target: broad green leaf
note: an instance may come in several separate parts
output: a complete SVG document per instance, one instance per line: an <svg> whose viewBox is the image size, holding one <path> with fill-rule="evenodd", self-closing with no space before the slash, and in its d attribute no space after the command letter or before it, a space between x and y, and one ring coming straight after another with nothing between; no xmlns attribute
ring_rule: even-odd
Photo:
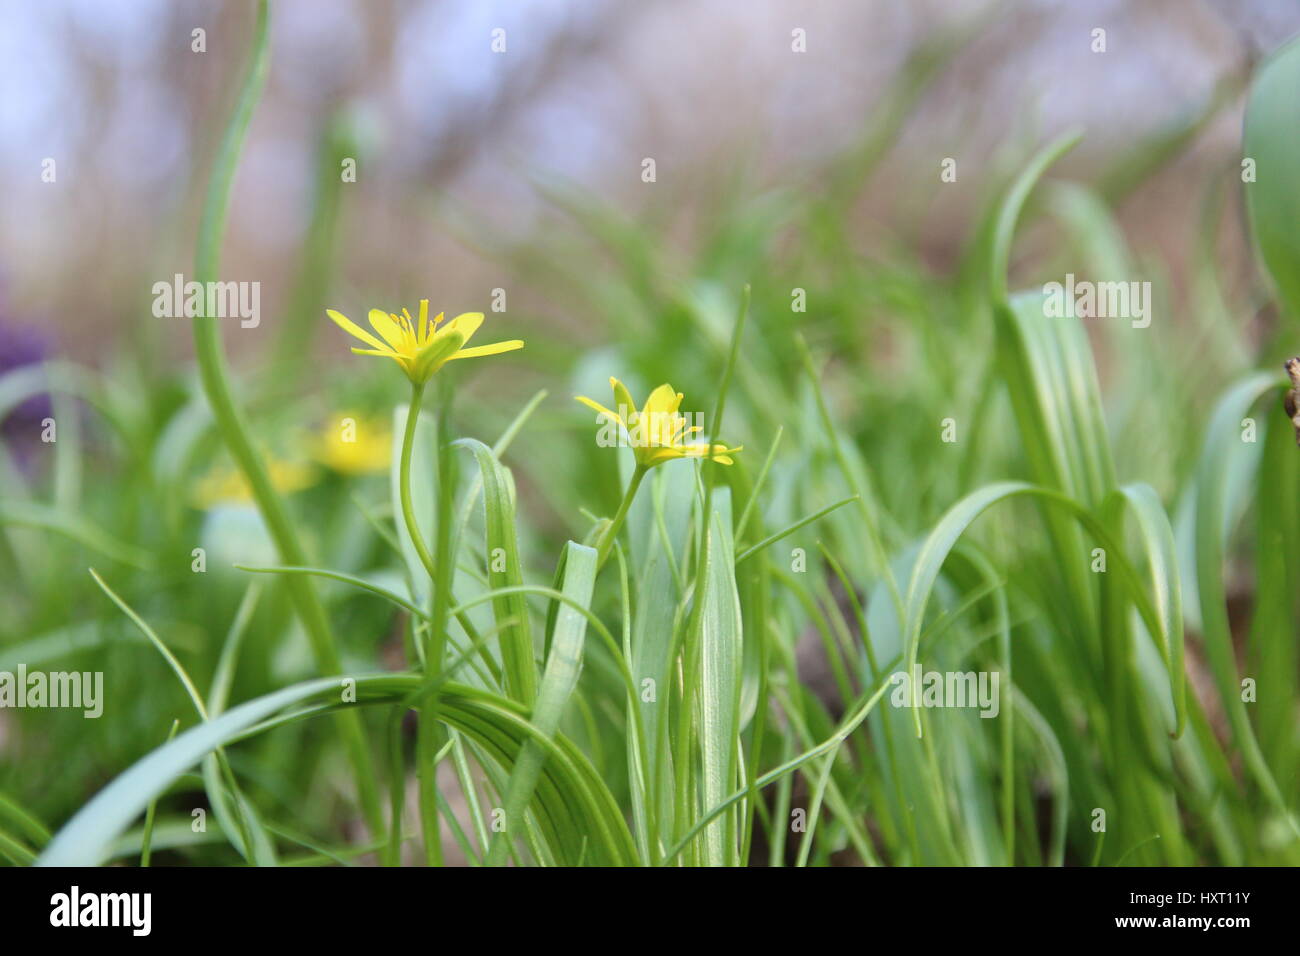
<svg viewBox="0 0 1300 956"><path fill-rule="evenodd" d="M1300 220L1300 95L1300 40L1294 40L1277 51L1257 69L1246 108L1242 150L1243 186L1252 234L1294 330L1300 317L1300 234L1295 226ZM1253 168L1254 182L1246 178L1247 164Z"/></svg>
<svg viewBox="0 0 1300 956"><path fill-rule="evenodd" d="M705 601L698 632L688 638L698 645L700 657L700 684L697 697L701 758L701 793L705 807L717 806L735 786L737 768L742 649L743 638L740 606L734 571L735 559L731 535L730 496L726 488L715 490L706 567L701 571L696 599ZM703 862L707 865L735 865L738 861L736 820L731 816L710 826L705 832Z"/></svg>

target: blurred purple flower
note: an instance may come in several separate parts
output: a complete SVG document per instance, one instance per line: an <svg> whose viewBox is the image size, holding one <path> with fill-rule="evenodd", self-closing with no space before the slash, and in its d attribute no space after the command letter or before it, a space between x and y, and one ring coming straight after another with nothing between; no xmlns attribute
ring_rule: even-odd
<svg viewBox="0 0 1300 956"><path fill-rule="evenodd" d="M7 414L0 425L0 434L9 442L21 463L26 460L32 443L39 439L42 421L51 415L51 402L48 392L39 392L22 401ZM38 329L11 324L0 312L0 376L19 368L44 362L49 351L49 340Z"/></svg>

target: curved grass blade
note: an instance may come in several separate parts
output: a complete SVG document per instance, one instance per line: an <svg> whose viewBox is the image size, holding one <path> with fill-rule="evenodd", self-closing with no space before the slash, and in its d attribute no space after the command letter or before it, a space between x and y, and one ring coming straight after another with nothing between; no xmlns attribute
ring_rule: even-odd
<svg viewBox="0 0 1300 956"><path fill-rule="evenodd" d="M859 496L855 494L836 502L808 515L782 530L768 536L736 557L734 564L738 565L770 545L786 537L813 522L845 505L859 500Z"/></svg>
<svg viewBox="0 0 1300 956"><path fill-rule="evenodd" d="M1079 142L1082 133L1069 130L1041 150L1030 162L1013 184L999 209L994 223L990 251L991 256L989 268L990 296L994 303L1005 303L1008 298L1008 284L1007 279L1012 245L1017 224L1030 194L1047 169Z"/></svg>
<svg viewBox="0 0 1300 956"><path fill-rule="evenodd" d="M248 859L262 865L275 865L274 849L251 807L242 796L224 752L219 749L210 757L205 759L203 773L205 784L213 810L232 843ZM201 721L209 721L209 712L195 685L184 667L148 624L121 598L108 586L92 568L89 572L101 589L138 628L166 661L186 691ZM226 789L232 794L237 806L238 815L230 812ZM237 843L232 837L237 831L241 839Z"/></svg>
<svg viewBox="0 0 1300 956"><path fill-rule="evenodd" d="M150 554L132 545L121 542L83 518L40 503L8 500L0 502L0 524L6 524L36 528L57 533L109 558L142 570L151 570L154 560Z"/></svg>
<svg viewBox="0 0 1300 956"><path fill-rule="evenodd" d="M1277 378L1261 371L1236 384L1220 401L1207 428L1205 442L1196 477L1196 512L1195 516L1196 572L1204 646L1236 744L1241 750L1247 769L1273 807L1286 818L1292 830L1300 837L1300 829L1263 756L1240 695L1240 678L1236 667L1223 578L1223 571L1229 519L1227 503L1233 458L1243 452L1244 443L1240 441L1240 423L1262 396L1279 391Z"/></svg>
<svg viewBox="0 0 1300 956"><path fill-rule="evenodd" d="M323 568L292 566L278 566L266 567L235 564L236 569L252 573L266 574L311 575L347 583L386 599L398 607L420 618L427 620L429 613L395 592L355 575Z"/></svg>
<svg viewBox="0 0 1300 956"><path fill-rule="evenodd" d="M926 607L944 562L961 536L977 517L994 504L1016 497L1031 497L1063 509L1101 542L1111 556L1111 565L1137 607L1147 627L1155 634L1163 630L1161 620L1135 572L1105 525L1077 502L1053 490L1020 482L1000 482L988 485L966 496L950 508L931 531L916 558L907 592L904 632L906 673L911 673L915 668ZM920 709L913 700L914 724L918 737L922 735Z"/></svg>
<svg viewBox="0 0 1300 956"><path fill-rule="evenodd" d="M51 839L51 834L43 823L13 800L0 792L0 819L17 829L19 833L38 847L44 846Z"/></svg>
<svg viewBox="0 0 1300 956"><path fill-rule="evenodd" d="M1147 561L1151 591L1162 629L1152 635L1163 658L1171 684L1170 690L1175 717L1174 737L1181 737L1186 721L1186 678L1184 664L1184 633L1182 611L1182 592L1172 526L1155 490L1148 485L1135 483L1122 486L1119 492L1135 519Z"/></svg>
<svg viewBox="0 0 1300 956"><path fill-rule="evenodd" d="M500 590L523 585L518 549L514 508L508 475L489 447L475 439L464 438L456 441L453 446L466 448L474 455L482 479L486 526L489 587L500 593L492 603L498 624L502 626L501 651L507 691L512 698L530 707L536 698L537 676L527 603L522 594Z"/></svg>
<svg viewBox="0 0 1300 956"><path fill-rule="evenodd" d="M1300 238L1294 225L1300 220L1300 120L1296 91L1300 86L1300 40L1293 40L1274 53L1255 73L1246 110L1243 138L1243 156L1254 162L1256 181L1245 183L1244 191L1252 235L1289 317L1292 333L1300 319Z"/></svg>
<svg viewBox="0 0 1300 956"><path fill-rule="evenodd" d="M141 837L140 868L148 868L151 862L152 844L157 798L150 801L146 809L145 820ZM174 738L179 728L180 723L179 719L174 719L167 737L168 743Z"/></svg>
<svg viewBox="0 0 1300 956"><path fill-rule="evenodd" d="M219 433L249 487L282 562L299 567L310 563L282 499L271 480L265 461L252 438L244 411L235 399L221 337L221 320L205 314L192 317L191 326L200 378ZM233 112L223 132L204 200L195 254L194 280L203 286L218 279L220 255L235 172L253 114L262 94L269 68L270 34L268 0L260 0L257 6L252 53ZM324 673L338 673L341 669L339 650L327 616L310 579L294 575L285 583L309 640L318 669ZM347 713L340 715L339 729L354 772L360 806L373 832L381 832L383 817L363 728Z"/></svg>
<svg viewBox="0 0 1300 956"><path fill-rule="evenodd" d="M292 706L310 703L329 704L317 713L334 713L364 704L392 705L404 701L425 682L421 674L385 674L330 677L303 682L236 706L208 722L197 725L141 759L92 798L55 835L37 861L40 866L96 865L109 857L114 842L140 813L179 776L217 748L243 737L249 729ZM538 786L537 796L563 862L576 862L586 850L587 862L602 865L634 865L637 861L635 844L612 794L580 750L564 737L548 738L527 720L517 704L492 693L448 682L439 696L439 718L470 736L505 767L511 766L525 740L538 740L547 757ZM343 688L355 690L357 703L342 703Z"/></svg>
<svg viewBox="0 0 1300 956"><path fill-rule="evenodd" d="M587 620L569 605L555 605L548 629L548 654L531 720L542 733L552 736L557 732L567 703L576 686L581 668ZM495 838L488 855L488 865L503 865L517 822L521 824L546 756L534 742L527 741L511 771L505 795L505 813L506 829ZM577 604L589 605L595 584L597 551L571 541L565 545L558 574L559 589Z"/></svg>

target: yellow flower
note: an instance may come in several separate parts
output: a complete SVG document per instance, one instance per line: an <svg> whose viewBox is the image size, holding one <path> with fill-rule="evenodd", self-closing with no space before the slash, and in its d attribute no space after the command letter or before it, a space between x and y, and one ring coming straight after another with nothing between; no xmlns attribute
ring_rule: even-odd
<svg viewBox="0 0 1300 956"><path fill-rule="evenodd" d="M242 472L228 466L214 468L196 484L191 498L197 507L206 510L218 504L244 503L253 501L252 492ZM309 486L314 482L315 474L311 466L294 462L272 459L267 462L268 473L272 484L279 492L290 493Z"/></svg>
<svg viewBox="0 0 1300 956"><path fill-rule="evenodd" d="M355 412L346 412L316 437L312 444L312 456L333 471L349 475L357 475L388 469L391 459L392 432L383 420L367 418Z"/></svg>
<svg viewBox="0 0 1300 956"><path fill-rule="evenodd" d="M639 413L626 387L612 376L610 382L616 402L617 413L584 396L575 398L597 412L611 424L619 427L623 434L608 444L615 444L625 439L633 448L638 465L647 468L678 458L706 458L724 465L733 464L731 454L741 451L743 446L729 448L723 444L694 443L686 445L686 439L704 430L702 424L691 425L687 416L678 412L684 396L665 383L654 389Z"/></svg>
<svg viewBox="0 0 1300 956"><path fill-rule="evenodd" d="M423 385L448 361L496 354L522 348L524 343L519 339L468 348L464 347L485 318L482 313L463 313L438 328L444 317L441 312L430 321L428 314L428 300L420 300L418 321L404 308L400 316L375 309L370 310L369 320L379 338L361 328L336 310L326 310L329 317L342 328L371 347L367 349L352 348L355 354L384 356L396 360L413 384Z"/></svg>

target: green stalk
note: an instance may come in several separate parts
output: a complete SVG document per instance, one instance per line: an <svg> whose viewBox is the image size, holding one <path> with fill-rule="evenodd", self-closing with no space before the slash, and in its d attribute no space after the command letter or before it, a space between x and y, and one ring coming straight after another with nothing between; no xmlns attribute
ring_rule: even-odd
<svg viewBox="0 0 1300 956"><path fill-rule="evenodd" d="M404 799L405 762L403 758L402 737L402 722L406 708L399 706L392 709L388 723L389 771L389 826L387 842L382 855L382 864L387 867L399 866L401 861L402 823L402 814Z"/></svg>
<svg viewBox="0 0 1300 956"><path fill-rule="evenodd" d="M411 462L416 429L424 387L424 383L412 383L412 393L407 415L400 460L399 477L399 498L404 520L413 545L432 582L436 580L437 576L433 559L424 540L415 515L411 493L410 478Z"/></svg>
<svg viewBox="0 0 1300 956"><path fill-rule="evenodd" d="M419 796L419 813L424 845L426 866L439 867L443 865L436 780L437 766L435 756L437 751L436 722L430 701L420 706L416 741L417 777Z"/></svg>
<svg viewBox="0 0 1300 956"><path fill-rule="evenodd" d="M601 568L607 559L640 485L650 466L638 463L635 468L618 510L611 522L605 529L599 540L597 550L597 572Z"/></svg>
<svg viewBox="0 0 1300 956"><path fill-rule="evenodd" d="M146 812L142 836L142 848L140 862L140 868L150 868L152 843L152 836L154 827L157 803L157 798L149 802ZM166 742L171 741L176 735L179 725L179 719L174 719ZM245 839L245 847L251 847L251 841Z"/></svg>
<svg viewBox="0 0 1300 956"><path fill-rule="evenodd" d="M283 562L292 565L310 564L252 439L242 413L233 398L217 319L199 315L191 322L202 386L208 399L219 434L246 479L263 520ZM262 0L258 5L253 57L235 109L218 150L200 222L195 265L195 280L201 283L216 280L233 176L251 116L262 92L269 64L268 1ZM310 578L297 576L285 581L290 597L308 635L319 671L326 675L341 673L341 662L327 618ZM383 822L379 799L359 717L346 711L339 714L338 723L354 769L362 809L373 833L382 831Z"/></svg>
<svg viewBox="0 0 1300 956"><path fill-rule="evenodd" d="M423 834L426 864L430 866L442 866L441 842L436 784L436 764L434 757L437 750L436 694L431 693L420 706L416 746L420 820ZM424 390L424 383L413 383L404 433L399 466L399 498L404 521L410 538L419 558L436 590L441 579L415 516L411 491L411 466L416 429ZM440 670L443 644L441 636L445 627L445 612L441 621L435 619L430 622L430 634L425 655L426 674L435 678ZM445 609L446 601L435 596L435 605L440 603Z"/></svg>
<svg viewBox="0 0 1300 956"><path fill-rule="evenodd" d="M443 802L437 790L436 773L444 732L436 717L440 703L437 680L442 674L446 653L447 629L452 601L451 589L454 567L452 534L455 487L454 460L451 453L449 424L452 394L445 377L438 379L439 396L438 419L435 433L437 444L434 457L437 496L435 555L435 572L433 579L430 630L425 656L426 672L433 681L432 688L421 709L420 732L417 739L422 764L430 768L428 775L429 786L420 794L427 805L436 806ZM436 827L432 834L438 838L430 845L426 841L426 860L430 865L441 866L443 862L440 832ZM455 819L448 814L449 823L455 825Z"/></svg>
<svg viewBox="0 0 1300 956"><path fill-rule="evenodd" d="M341 111L330 118L318 141L317 162L311 220L306 232L302 262L278 340L275 355L276 367L286 372L281 381L297 383L310 353L301 347L303 340L310 335L326 304L325 297L329 289L328 279L333 258L343 190L340 163L347 156L358 156L359 148L345 115Z"/></svg>

